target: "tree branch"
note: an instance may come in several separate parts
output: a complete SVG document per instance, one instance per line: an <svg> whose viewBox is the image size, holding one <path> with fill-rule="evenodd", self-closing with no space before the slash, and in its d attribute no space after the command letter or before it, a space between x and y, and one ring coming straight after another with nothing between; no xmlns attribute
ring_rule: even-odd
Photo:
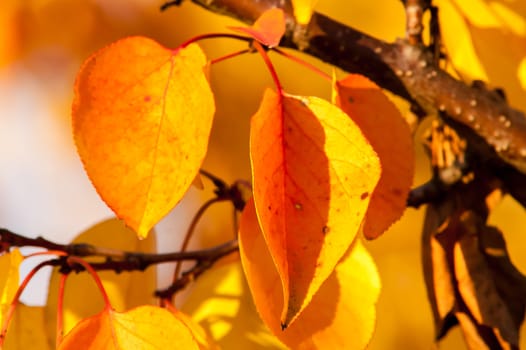
<svg viewBox="0 0 526 350"><path fill-rule="evenodd" d="M413 45L407 40L400 39L394 43L388 43L368 35L315 12L307 27L301 25L296 22L293 15L290 0L261 0L257 1L239 0L190 0L194 3L210 11L235 18L248 24L253 23L265 10L275 7L281 8L285 11L287 30L279 46L299 50L350 72L365 75L381 87L390 91L410 102L419 115L440 115L474 146L475 158L493 167L506 184L512 195L526 206L526 190L516 188L517 183L526 183L526 120L524 113L511 107L502 96L478 85L470 86L456 79L438 67L435 53L418 43ZM420 3L426 5L426 1L407 1L407 3ZM415 31L416 38L420 35Z"/></svg>
<svg viewBox="0 0 526 350"><path fill-rule="evenodd" d="M40 237L34 238L30 238L19 235L8 230L0 228L0 246L4 252L11 247L15 247L30 246L44 248L48 250L55 250L62 251L69 255L81 257L104 257L107 261L101 262L90 263L95 270L112 270L116 272L141 270L144 270L150 266L158 264L186 260L194 260L201 264L215 261L224 256L234 252L238 250L238 244L237 240L230 241L212 248L185 252L175 252L160 254L131 252L99 247L89 244L75 244L63 245L52 242ZM55 266L60 266L65 270L81 271L85 269L78 265L70 266L65 259L57 259L57 262L52 264Z"/></svg>

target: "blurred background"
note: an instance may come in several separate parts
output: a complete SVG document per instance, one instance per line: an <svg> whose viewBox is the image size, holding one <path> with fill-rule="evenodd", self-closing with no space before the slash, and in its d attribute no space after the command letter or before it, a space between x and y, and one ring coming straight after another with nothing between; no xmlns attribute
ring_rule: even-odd
<svg viewBox="0 0 526 350"><path fill-rule="evenodd" d="M163 1L143 0L2 0L0 7L0 226L34 238L39 235L64 244L91 226L114 215L99 198L84 172L73 143L70 124L70 109L75 75L81 63L94 51L124 36L143 35L153 38L165 46L174 47L190 37L209 32L225 32L228 25L240 25L231 19L212 14L188 2L162 13L158 10ZM469 81L476 78L504 88L512 105L526 111L526 5L524 1L443 0L435 2L443 9L442 25L445 43L452 61L449 67L459 78ZM383 286L378 306L377 329L369 349L464 349L462 337L458 330L453 331L441 344L433 343L433 324L422 275L420 259L420 235L424 210L407 209L405 216L379 239L366 244L378 266ZM261 59L256 55L245 55L213 66L211 81L216 98L217 110L207 158L203 167L228 182L250 178L248 151L248 134L249 118L256 110L265 87L273 85ZM317 10L370 34L391 41L404 35L405 18L401 2L396 0L378 0L374 2L352 1L319 1ZM204 192L192 189L180 204L157 227L158 251L177 251L181 238L200 203L212 196L212 188L207 181ZM509 197L492 214L491 221L505 233L512 260L522 272L526 273L525 239L522 231L526 224L525 212ZM276 55L271 55L285 89L290 93L330 97L330 85L314 74ZM231 209L227 205L219 204L211 209L197 229L198 235L192 246L210 246L233 237ZM40 273L22 299L29 305L45 304L48 274ZM245 44L223 39L201 42L210 59L243 48ZM421 184L430 177L429 164L420 144L422 129L415 136L415 150L418 159L414 183ZM171 269L159 269L158 285L166 285L171 279ZM298 53L302 57L330 73L332 68ZM523 328L522 346L526 346L526 335ZM405 112L408 106L396 101Z"/></svg>

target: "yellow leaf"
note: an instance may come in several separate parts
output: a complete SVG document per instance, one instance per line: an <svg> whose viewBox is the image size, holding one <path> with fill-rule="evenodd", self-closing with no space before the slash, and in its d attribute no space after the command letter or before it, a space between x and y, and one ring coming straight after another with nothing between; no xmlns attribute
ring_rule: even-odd
<svg viewBox="0 0 526 350"><path fill-rule="evenodd" d="M526 57L524 57L521 61L519 65L518 72L519 79L522 89L526 91Z"/></svg>
<svg viewBox="0 0 526 350"><path fill-rule="evenodd" d="M448 56L452 61L454 66L470 79L478 79L488 81L488 79L486 71L480 62L474 49L472 43L471 35L466 22L455 6L448 0L438 0L440 11L441 29Z"/></svg>
<svg viewBox="0 0 526 350"><path fill-rule="evenodd" d="M309 22L313 12L313 10L318 0L292 0L294 15L298 23L305 25Z"/></svg>
<svg viewBox="0 0 526 350"><path fill-rule="evenodd" d="M475 0L448 0L455 6L458 12L462 14L470 25L482 28L498 28L511 31L517 35L526 36L526 7L521 10L515 11L506 4L501 1Z"/></svg>
<svg viewBox="0 0 526 350"><path fill-rule="evenodd" d="M290 326L284 330L280 329L278 316L283 306L283 297L278 275L258 224L253 202L248 201L241 218L239 236L242 264L259 314L274 334L291 349L364 349L370 341L374 329L376 313L376 304L380 289L380 281L374 262L358 238L313 297L311 302Z"/></svg>
<svg viewBox="0 0 526 350"><path fill-rule="evenodd" d="M98 51L86 61L79 72L75 86L75 96L72 110L74 135L78 151L89 177L100 195L110 208L143 238L153 226L177 204L195 179L206 152L215 107L212 93L205 75L206 58L197 44L192 44L184 48L172 50L163 47L154 41L143 37L129 37L116 42Z"/></svg>
<svg viewBox="0 0 526 350"><path fill-rule="evenodd" d="M526 7L522 1L511 2L479 0L437 0L436 4L440 8L439 16L442 35L448 56L455 70L465 79L469 80L478 79L489 82L491 86L504 87L506 95L512 105L522 109L526 108L526 101L523 97L526 93L526 82L522 74L521 65L526 56Z"/></svg>
<svg viewBox="0 0 526 350"><path fill-rule="evenodd" d="M18 249L13 249L10 253L6 253L0 256L0 289L1 293L0 304L0 325L3 325L5 318L7 312L19 287L19 278L20 274L19 271L20 265L23 260L23 258Z"/></svg>
<svg viewBox="0 0 526 350"><path fill-rule="evenodd" d="M211 269L201 276L194 284L188 297L181 306L181 310L192 317L195 322L202 326L215 342L223 349L284 349L283 345L273 336L258 316L248 289L240 263L237 261Z"/></svg>
<svg viewBox="0 0 526 350"><path fill-rule="evenodd" d="M251 120L250 147L255 205L264 236L281 279L284 299L281 322L286 328L307 305L320 286L331 273L337 263L352 243L362 223L370 200L370 196L378 181L380 174L380 165L377 156L360 130L345 113L330 103L316 97L280 96L267 89L260 107Z"/></svg>
<svg viewBox="0 0 526 350"><path fill-rule="evenodd" d="M374 191L370 193L371 201L366 216L363 229L365 237L369 239L376 238L386 230L394 222L399 219L405 210L408 196L412 182L415 163L411 130L396 107L383 93L377 85L361 75L350 75L335 84L338 95L337 105L341 107L361 129L367 139L377 153L380 160L382 172L381 177Z"/></svg>
<svg viewBox="0 0 526 350"><path fill-rule="evenodd" d="M201 326L197 323L192 320L189 316L182 312L177 309L173 309L175 310L170 310L174 315L177 318L183 323L185 324L190 331L198 345L200 350L208 350L219 349L219 347L214 344L212 340Z"/></svg>
<svg viewBox="0 0 526 350"><path fill-rule="evenodd" d="M492 12L487 3L486 0L452 0L452 4L457 7L460 12L464 14L469 21L474 25L484 27L499 27L499 21Z"/></svg>
<svg viewBox="0 0 526 350"><path fill-rule="evenodd" d="M198 350L198 345L186 325L165 309L152 306L142 306L123 313L107 309L96 315L82 321L65 337L59 349L78 350L88 349L99 350L121 349L125 350L132 349L150 350L173 349Z"/></svg>
<svg viewBox="0 0 526 350"><path fill-rule="evenodd" d="M501 25L506 26L510 31L519 36L526 37L526 7L522 2L522 8L515 11L502 2L493 1L488 4L493 11L495 15L499 20ZM516 4L520 3L516 0Z"/></svg>
<svg viewBox="0 0 526 350"><path fill-rule="evenodd" d="M144 271L128 272L119 274L109 271L98 272L113 307L120 312L137 306L154 302L153 294L156 284L156 271L153 267ZM64 297L64 310L63 314L64 334L68 333L80 320L93 315L104 306L104 302L97 287L89 274L85 273L76 274L72 273L67 279ZM116 219L110 219L96 225L81 234L75 239L73 243L88 243L98 246L122 250L141 252L155 252L156 242L155 234L151 233L147 239L139 241L133 231L125 227L123 223ZM51 276L48 298L45 308L47 331L50 344L54 344L56 332L57 299L59 284L60 274L55 268ZM92 259L87 261L96 261Z"/></svg>
<svg viewBox="0 0 526 350"><path fill-rule="evenodd" d="M34 350L47 350L51 349L46 336L45 329L44 307L37 307L27 306L21 303L16 306L15 312L6 337L4 346L4 350L25 350L29 349Z"/></svg>

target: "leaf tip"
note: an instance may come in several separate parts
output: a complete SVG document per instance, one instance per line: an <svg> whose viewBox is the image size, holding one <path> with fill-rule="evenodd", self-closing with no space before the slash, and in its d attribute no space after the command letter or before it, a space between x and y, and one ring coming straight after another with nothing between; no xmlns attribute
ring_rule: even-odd
<svg viewBox="0 0 526 350"><path fill-rule="evenodd" d="M136 229L137 235L139 240L143 240L147 238L148 234L152 228L152 226L145 223L141 223L137 230Z"/></svg>
<svg viewBox="0 0 526 350"><path fill-rule="evenodd" d="M281 319L281 327L282 331L284 330L292 324L297 318L300 314L304 308L300 305L295 305L295 303L288 299L287 306L284 307L283 312Z"/></svg>

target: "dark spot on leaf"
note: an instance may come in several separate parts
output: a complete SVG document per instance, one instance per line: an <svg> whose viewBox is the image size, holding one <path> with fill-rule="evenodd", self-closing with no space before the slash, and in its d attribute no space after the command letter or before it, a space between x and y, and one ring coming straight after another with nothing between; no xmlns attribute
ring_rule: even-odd
<svg viewBox="0 0 526 350"><path fill-rule="evenodd" d="M330 232L330 228L327 226L323 226L322 231L323 234L326 234Z"/></svg>
<svg viewBox="0 0 526 350"><path fill-rule="evenodd" d="M404 193L403 192L402 190L398 188L394 188L392 191L393 194L399 196L400 196Z"/></svg>
<svg viewBox="0 0 526 350"><path fill-rule="evenodd" d="M367 192L365 192L361 194L360 198L361 200L365 200L367 197L368 199L369 193Z"/></svg>

